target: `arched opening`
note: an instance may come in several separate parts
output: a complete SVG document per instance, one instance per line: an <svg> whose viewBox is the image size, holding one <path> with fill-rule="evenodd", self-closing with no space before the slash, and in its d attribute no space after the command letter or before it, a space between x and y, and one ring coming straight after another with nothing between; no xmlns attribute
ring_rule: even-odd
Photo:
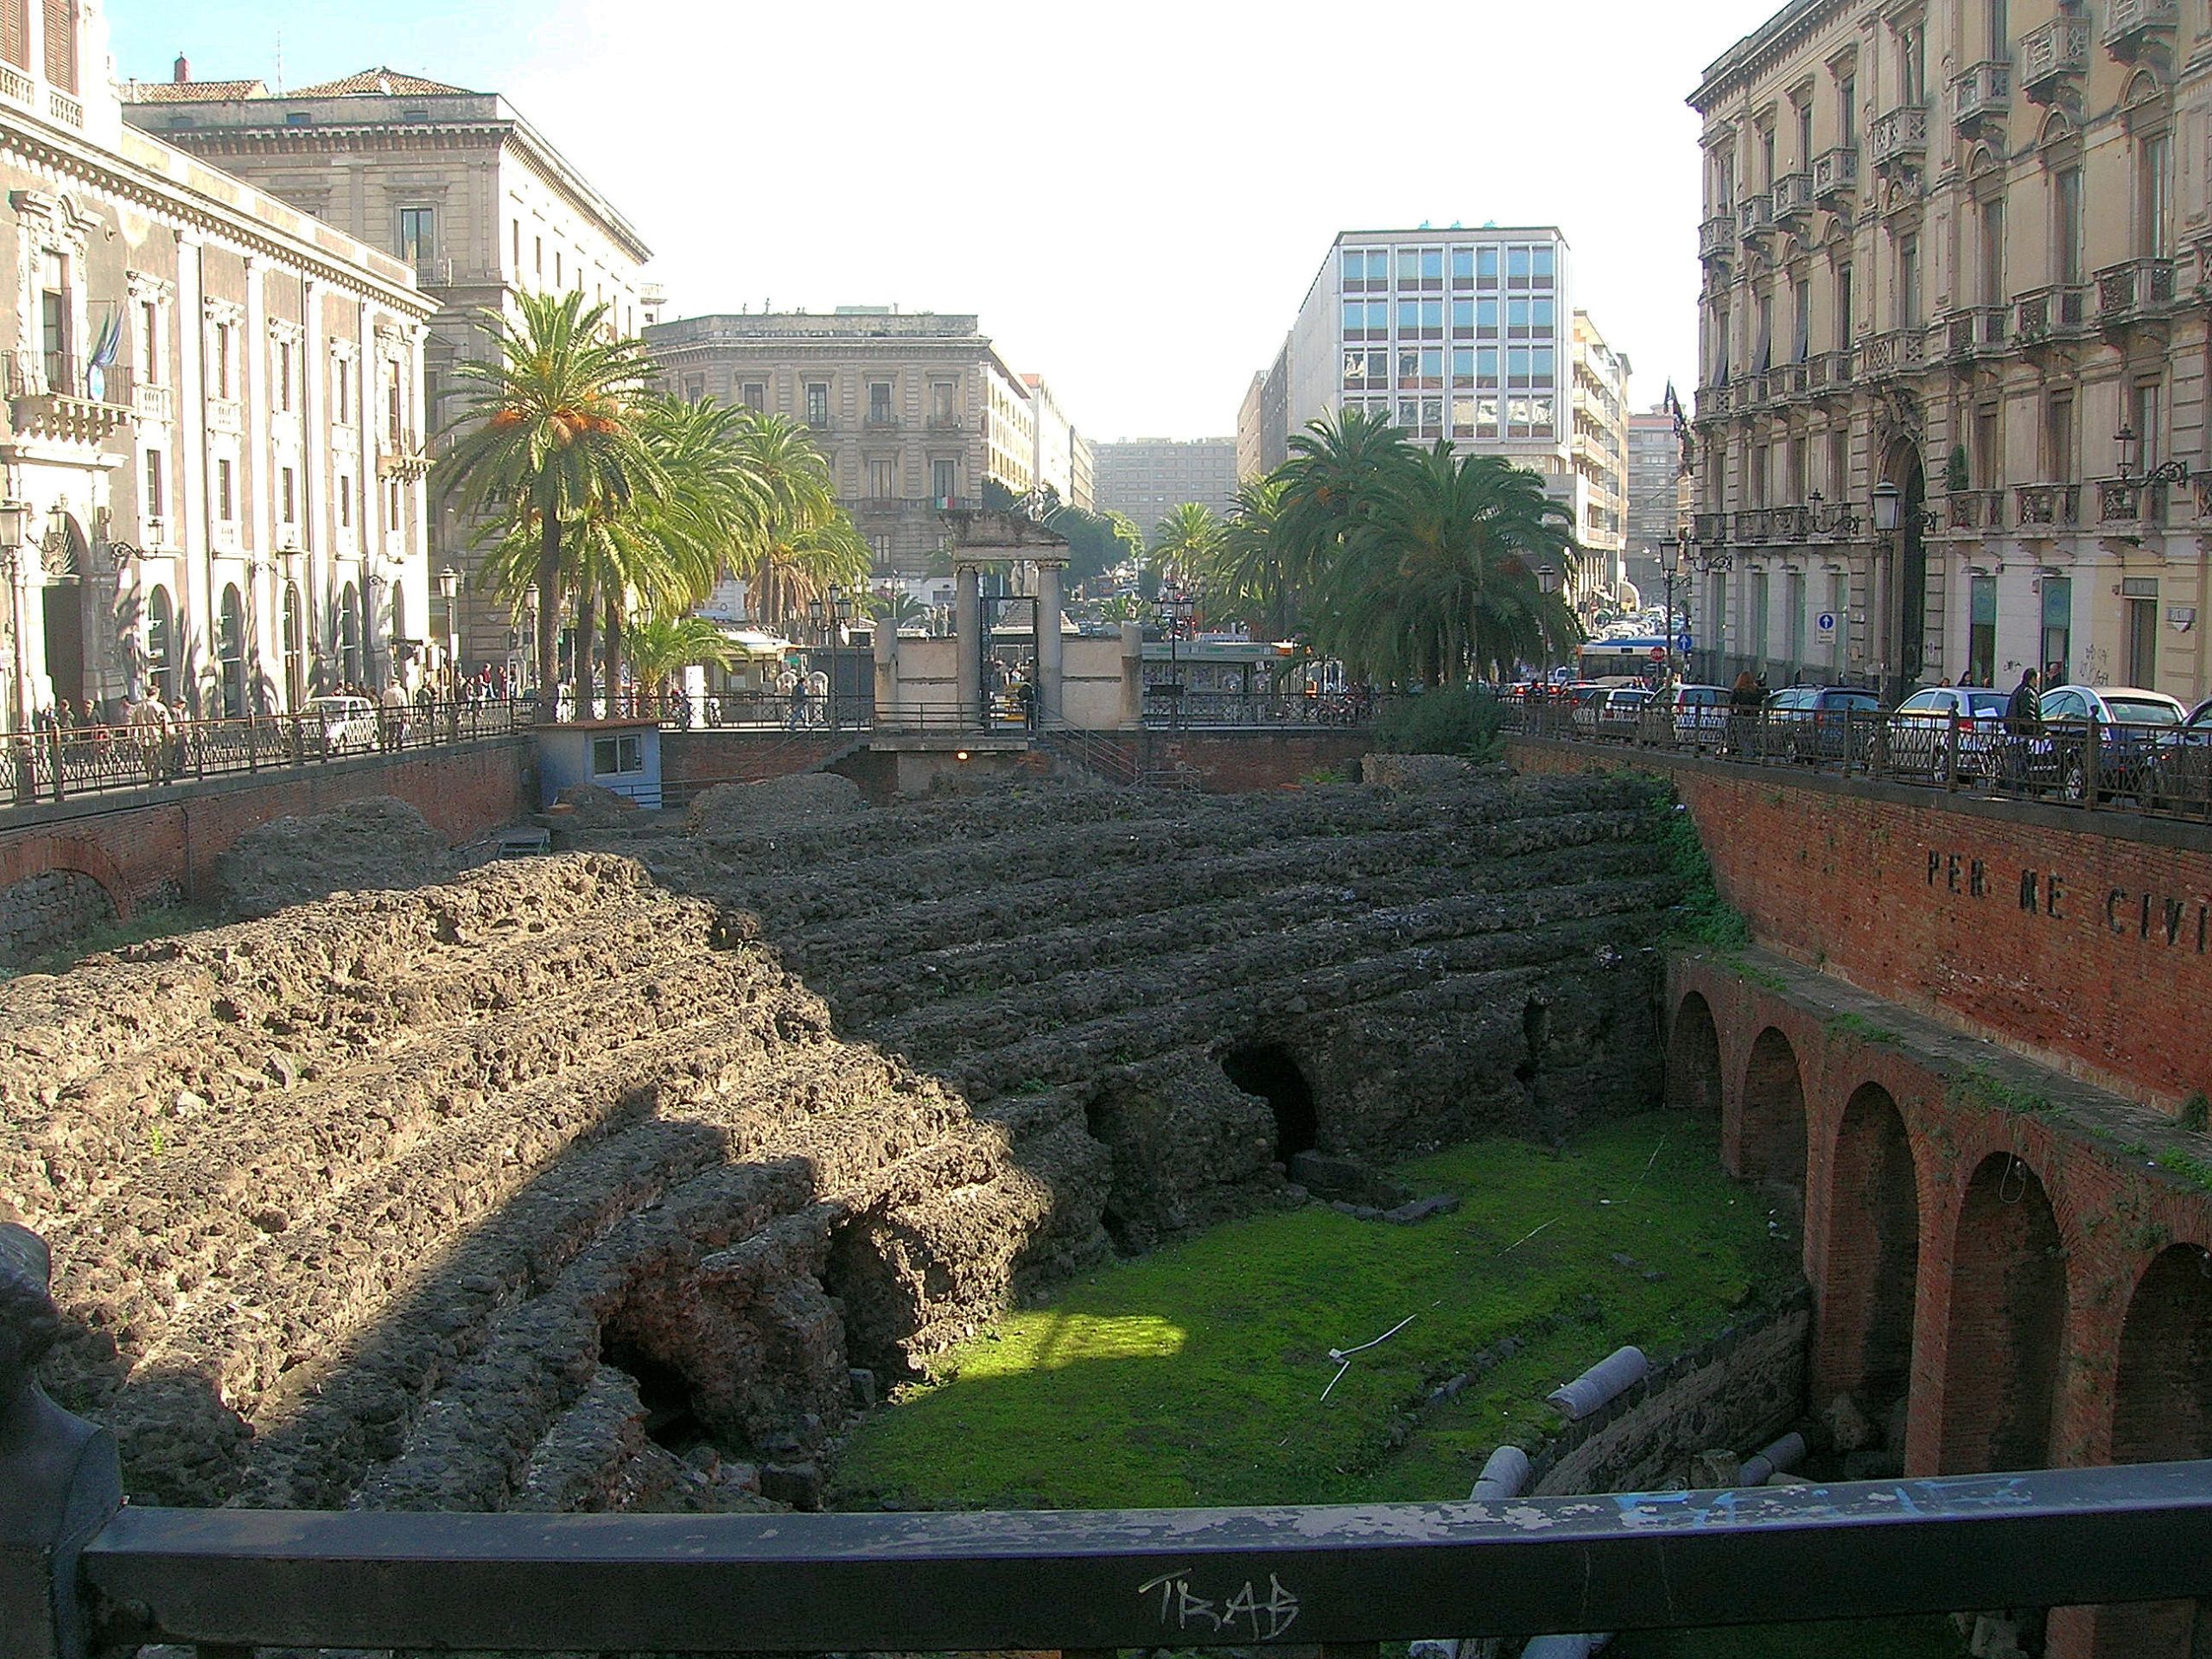
<svg viewBox="0 0 2212 1659"><path fill-rule="evenodd" d="M246 709L245 638L243 602L239 588L234 584L226 585L219 604L215 643L221 715L228 718L243 718Z"/></svg>
<svg viewBox="0 0 2212 1659"><path fill-rule="evenodd" d="M304 641L304 614L301 593L296 582L286 582L282 604L282 645L286 707L295 711L302 708L306 700Z"/></svg>
<svg viewBox="0 0 2212 1659"><path fill-rule="evenodd" d="M148 688L165 703L173 704L176 702L178 658L173 600L165 586L156 585L151 589L147 609Z"/></svg>
<svg viewBox="0 0 2212 1659"><path fill-rule="evenodd" d="M1850 1395L1871 1424L1885 1432L1902 1426L1901 1414L1909 1394L1916 1304L1919 1217L1916 1165L1907 1130L1893 1097L1879 1084L1868 1083L1851 1095L1839 1127L1831 1166L1826 1280L1821 1303L1821 1344L1827 1380ZM1901 1445L1901 1434L1891 1432L1891 1445Z"/></svg>
<svg viewBox="0 0 2212 1659"><path fill-rule="evenodd" d="M1685 996L1677 1008L1668 1047L1667 1102L1673 1107L1719 1117L1723 1095L1718 1032L1709 1006L1700 994L1693 992Z"/></svg>
<svg viewBox="0 0 2212 1659"><path fill-rule="evenodd" d="M2212 1255L2194 1244L2172 1246L2156 1256L2136 1286L2122 1330L2114 1383L2111 1461L2116 1464L2193 1459L2212 1456ZM2104 1607L2098 1611L2093 1650L2097 1659L2131 1659L2137 1655L2192 1654L2212 1626L2196 1601L2182 1600Z"/></svg>
<svg viewBox="0 0 2212 1659"><path fill-rule="evenodd" d="M708 1435L694 1404L690 1380L682 1370L657 1356L636 1341L610 1327L601 1332L601 1362L626 1374L634 1382L645 1414L643 1427L648 1438L679 1456L707 1440Z"/></svg>
<svg viewBox="0 0 2212 1659"><path fill-rule="evenodd" d="M1239 1090L1268 1101L1275 1120L1277 1159L1287 1165L1296 1154L1316 1148L1319 1122L1312 1088L1294 1057L1280 1044L1267 1043L1242 1046L1223 1056L1223 1071Z"/></svg>
<svg viewBox="0 0 2212 1659"><path fill-rule="evenodd" d="M341 675L346 688L350 690L364 684L363 642L365 634L359 589L349 582L340 592L338 608L338 651Z"/></svg>
<svg viewBox="0 0 2212 1659"><path fill-rule="evenodd" d="M1802 1197L1806 1179L1807 1129L1802 1077L1793 1046L1780 1030L1770 1026L1761 1032L1752 1046L1743 1084L1738 1172L1746 1179L1791 1187Z"/></svg>
<svg viewBox="0 0 2212 1659"><path fill-rule="evenodd" d="M2041 1180L2017 1154L1997 1153L1977 1167L1962 1205L1952 1254L1949 1329L1947 1341L1939 1470L1945 1474L2031 1469L2047 1465L2067 1298L2063 1245Z"/></svg>

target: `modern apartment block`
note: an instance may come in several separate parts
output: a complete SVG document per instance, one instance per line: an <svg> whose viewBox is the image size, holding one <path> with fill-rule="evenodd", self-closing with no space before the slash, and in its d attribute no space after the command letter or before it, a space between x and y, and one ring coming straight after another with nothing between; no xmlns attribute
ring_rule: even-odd
<svg viewBox="0 0 2212 1659"><path fill-rule="evenodd" d="M1573 318L1572 456L1576 482L1574 576L1569 590L1593 607L1599 595L1616 595L1625 577L1626 528L1629 507L1628 397L1629 360L1607 345L1586 312L1577 310Z"/></svg>
<svg viewBox="0 0 2212 1659"><path fill-rule="evenodd" d="M1948 677L2011 685L2031 664L2077 680L2147 685L2190 699L2209 690L2203 538L2212 527L2204 402L2209 221L2203 137L2212 105L2212 35L2205 6L2132 0L1939 0L1885 8L1796 0L1713 64L1691 100L1706 121L1700 382L1697 402L1698 632L1717 671L1744 663L1778 676L1876 681L1891 692Z"/></svg>
<svg viewBox="0 0 2212 1659"><path fill-rule="evenodd" d="M1681 465L1681 443L1672 410L1658 408L1629 416L1629 518L1624 554L1629 575L1647 605L1662 598L1663 577L1658 550L1690 526L1693 498L1691 479ZM1676 597L1679 603L1681 589L1678 581Z"/></svg>
<svg viewBox="0 0 2212 1659"><path fill-rule="evenodd" d="M647 319L640 267L651 253L631 225L505 99L382 68L277 94L258 82L194 82L181 58L171 81L130 83L124 88L128 121L403 261L435 304L424 357L429 414L419 425L425 437L467 412L463 398L440 395L455 385L451 364L493 354L484 313L512 314L518 293L575 291L607 305L614 328L636 334ZM466 520L441 508L432 523L431 565L463 573L456 631L465 666L520 658L529 649L530 630L473 585L478 554ZM439 601L435 637L443 639L446 620Z"/></svg>
<svg viewBox="0 0 2212 1659"><path fill-rule="evenodd" d="M1029 395L1034 446L1031 475L1035 486L1050 486L1061 502L1089 511L1095 498L1095 457L1092 445L1077 430L1061 409L1050 386L1039 374L1028 373L1020 377Z"/></svg>
<svg viewBox="0 0 2212 1659"><path fill-rule="evenodd" d="M919 582L946 538L939 508L947 502L976 499L986 477L1020 493L1035 483L1039 432L1030 389L1001 358L974 315L896 312L887 307L842 307L831 313L724 313L662 322L645 329L645 344L662 366L666 389L689 398L708 397L786 416L811 428L833 473L837 494L871 545L876 577Z"/></svg>
<svg viewBox="0 0 2212 1659"><path fill-rule="evenodd" d="M1096 445L1099 509L1118 511L1128 516L1149 537L1158 523L1180 504L1193 502L1206 505L1218 515L1226 515L1232 507L1238 481L1237 439L1231 437L1195 439L1138 438Z"/></svg>
<svg viewBox="0 0 2212 1659"><path fill-rule="evenodd" d="M1602 567L1618 565L1624 493L1602 475L1625 473L1624 438L1618 458L1600 458L1608 441L1582 429L1598 423L1605 396L1624 400L1627 366L1583 316L1585 364L1579 372L1569 247L1557 227L1485 227L1342 232L1310 283L1275 372L1285 386L1280 417L1268 409L1268 382L1254 411L1259 429L1245 446L1265 455L1313 421L1357 408L1392 421L1418 444L1447 437L1460 452L1496 454L1544 475L1549 493L1570 512L1579 537L1599 536L1593 554L1572 573L1592 597Z"/></svg>
<svg viewBox="0 0 2212 1659"><path fill-rule="evenodd" d="M109 75L105 27L95 6L51 0L16 10L0 36L0 176L12 209L0 222L0 267L15 272L15 304L0 309L0 454L10 498L0 508L0 567L7 587L4 724L14 731L60 702L111 720L148 688L209 716L296 709L316 691L413 675L424 661L429 598L421 441L424 322L433 308L402 263L126 124Z"/></svg>

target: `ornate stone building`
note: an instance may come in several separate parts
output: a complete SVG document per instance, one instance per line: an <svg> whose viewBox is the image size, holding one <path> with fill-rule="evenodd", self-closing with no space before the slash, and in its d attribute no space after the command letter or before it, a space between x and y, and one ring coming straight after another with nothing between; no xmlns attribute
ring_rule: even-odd
<svg viewBox="0 0 2212 1659"><path fill-rule="evenodd" d="M1909 0L1878 5L1796 0L1714 62L1690 101L1706 120L1700 382L1696 404L1697 632L1708 675L1750 665L1771 677L1877 682L1890 693L1961 675L2009 685L2031 664L2081 681L2148 685L2190 699L2212 689L2202 622L2212 492L2206 480L2207 107L2212 60L2205 0Z"/></svg>
<svg viewBox="0 0 2212 1659"><path fill-rule="evenodd" d="M518 293L575 291L607 306L614 328L635 335L650 318L639 269L651 252L624 217L506 100L381 67L277 95L258 82L193 82L181 58L171 81L132 83L125 88L127 120L402 260L435 304L425 350L426 438L466 412L465 397L440 397L454 385L452 364L493 354L485 313L512 314ZM522 658L531 632L474 585L479 556L468 524L434 500L430 568L453 567L463 576L452 626L465 666ZM443 642L449 626L440 598L432 637Z"/></svg>
<svg viewBox="0 0 2212 1659"><path fill-rule="evenodd" d="M124 124L108 69L105 22L91 0L16 8L14 27L0 30L0 181L12 211L0 221L0 271L11 274L14 303L0 309L5 423L0 437L0 565L10 627L0 653L9 730L61 702L112 719L145 686L207 714L283 709L340 683L378 683L418 664L428 608L421 436L423 321L432 309L399 263Z"/></svg>

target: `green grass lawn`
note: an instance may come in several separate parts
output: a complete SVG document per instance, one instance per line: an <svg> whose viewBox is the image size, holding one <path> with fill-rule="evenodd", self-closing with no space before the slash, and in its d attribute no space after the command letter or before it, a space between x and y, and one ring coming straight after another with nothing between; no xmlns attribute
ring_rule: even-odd
<svg viewBox="0 0 2212 1659"><path fill-rule="evenodd" d="M1544 1393L1625 1341L1659 1358L1707 1337L1747 1301L1795 1278L1795 1248L1773 1242L1758 1195L1719 1173L1716 1124L1657 1113L1595 1128L1562 1156L1510 1139L1472 1143L1401 1167L1399 1177L1417 1192L1459 1194L1460 1211L1409 1228L1351 1220L1319 1205L1236 1222L1074 1283L938 1359L928 1378L859 1429L836 1465L833 1499L849 1508L1112 1507L1459 1498L1501 1440L1533 1444L1555 1425ZM1446 1406L1407 1418L1430 1387L1509 1337L1524 1344ZM1338 1367L1327 1352L1369 1342L1412 1316L1390 1340L1357 1356L1324 1401Z"/></svg>

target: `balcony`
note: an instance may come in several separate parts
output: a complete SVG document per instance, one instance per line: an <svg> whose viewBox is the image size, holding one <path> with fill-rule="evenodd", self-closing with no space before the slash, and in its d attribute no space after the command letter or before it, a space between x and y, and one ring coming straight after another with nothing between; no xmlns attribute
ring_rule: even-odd
<svg viewBox="0 0 2212 1659"><path fill-rule="evenodd" d="M1813 355L1804 365L1806 392L1815 397L1847 391L1853 379L1853 353L1841 349Z"/></svg>
<svg viewBox="0 0 2212 1659"><path fill-rule="evenodd" d="M1987 60L1969 66L1951 82L1954 124L1961 132L1973 133L1986 124L2000 123L2010 104L2012 65L2003 60Z"/></svg>
<svg viewBox="0 0 2212 1659"><path fill-rule="evenodd" d="M1777 542L1802 543L1808 539L1813 526L1810 510L1802 505L1770 509L1770 537Z"/></svg>
<svg viewBox="0 0 2212 1659"><path fill-rule="evenodd" d="M2115 534L2129 534L2162 527L2166 521L2167 488L2164 484L2152 484L2141 480L2099 480L2097 490L2099 530Z"/></svg>
<svg viewBox="0 0 2212 1659"><path fill-rule="evenodd" d="M1856 147L1839 147L1824 151L1815 158L1812 167L1812 193L1815 201L1827 202L1847 195L1855 190L1859 175L1859 151Z"/></svg>
<svg viewBox="0 0 2212 1659"><path fill-rule="evenodd" d="M1732 387L1725 382L1701 387L1696 396L1696 418L1700 422L1728 414L1734 401Z"/></svg>
<svg viewBox="0 0 2212 1659"><path fill-rule="evenodd" d="M1774 540L1774 513L1770 508L1740 509L1734 516L1735 541L1740 545L1758 545Z"/></svg>
<svg viewBox="0 0 2212 1659"><path fill-rule="evenodd" d="M1925 365L1926 340L1924 330L1916 327L1894 330L1872 337L1859 351L1860 372L1869 378L1915 372Z"/></svg>
<svg viewBox="0 0 2212 1659"><path fill-rule="evenodd" d="M2079 336L2087 327L2089 302L2089 288L2082 284L2063 284L2031 290L2019 296L2014 306L2014 338L2021 346L2029 346Z"/></svg>
<svg viewBox="0 0 2212 1659"><path fill-rule="evenodd" d="M1694 542L1700 546L1717 547L1727 540L1728 519L1725 512L1700 512L1692 515L1692 535Z"/></svg>
<svg viewBox="0 0 2212 1659"><path fill-rule="evenodd" d="M964 423L961 416L954 413L939 411L930 416L927 422L928 429L934 431L944 431L957 432L964 429Z"/></svg>
<svg viewBox="0 0 2212 1659"><path fill-rule="evenodd" d="M2102 270L2095 274L2096 320L2100 327L2112 328L2162 315L2172 308L2176 294L2176 262L2169 258L2145 257Z"/></svg>
<svg viewBox="0 0 2212 1659"><path fill-rule="evenodd" d="M410 484L426 475L432 460L418 435L412 432L387 432L383 435L377 462L378 477L384 479L396 479Z"/></svg>
<svg viewBox="0 0 2212 1659"><path fill-rule="evenodd" d="M1709 262L1726 258L1734 251L1737 237L1733 213L1728 212L1708 218L1700 224L1699 231L1699 251L1700 258Z"/></svg>
<svg viewBox="0 0 2212 1659"><path fill-rule="evenodd" d="M865 428L872 431L896 430L901 423L897 415L890 410L871 408L865 417Z"/></svg>
<svg viewBox="0 0 2212 1659"><path fill-rule="evenodd" d="M1805 219L1812 209L1812 175L1808 169L1780 175L1772 183L1772 216L1777 224L1785 226Z"/></svg>
<svg viewBox="0 0 2212 1659"><path fill-rule="evenodd" d="M2178 8L2173 0L2110 0L2102 42L2110 55L2121 62L2133 62L2146 47L2156 43L2158 35L2178 27Z"/></svg>
<svg viewBox="0 0 2212 1659"><path fill-rule="evenodd" d="M2079 524L2080 485L2074 484L2030 484L2015 486L2016 523L2024 533L2037 526L2070 527Z"/></svg>
<svg viewBox="0 0 2212 1659"><path fill-rule="evenodd" d="M165 422L172 418L173 406L173 391L169 386L140 383L135 388L134 396L137 412L142 419Z"/></svg>
<svg viewBox="0 0 2212 1659"><path fill-rule="evenodd" d="M1949 358L1970 359L2002 352L2006 343L2006 323L2011 308L2000 305L1972 308L1953 314L1946 321L1946 353Z"/></svg>
<svg viewBox="0 0 2212 1659"><path fill-rule="evenodd" d="M2088 24L2084 18L2063 16L2021 37L2017 59L2017 79L2023 92L2037 103L2050 103L2065 92L2069 80L2085 72L2088 55Z"/></svg>
<svg viewBox="0 0 2212 1659"><path fill-rule="evenodd" d="M1740 238L1745 244L1753 244L1770 234L1774 227L1771 196L1765 193L1743 197L1738 203L1737 213Z"/></svg>
<svg viewBox="0 0 2212 1659"><path fill-rule="evenodd" d="M1871 164L1878 170L1916 168L1924 162L1928 147L1928 111L1920 105L1895 109L1877 118L1869 129L1867 148Z"/></svg>
<svg viewBox="0 0 2212 1659"><path fill-rule="evenodd" d="M5 374L14 425L18 434L92 443L103 442L138 416L131 371L119 366L90 365L66 353L8 353Z"/></svg>
<svg viewBox="0 0 2212 1659"><path fill-rule="evenodd" d="M2000 489L1952 491L1946 498L1942 522L1948 530L1969 532L2003 530L2005 492Z"/></svg>

